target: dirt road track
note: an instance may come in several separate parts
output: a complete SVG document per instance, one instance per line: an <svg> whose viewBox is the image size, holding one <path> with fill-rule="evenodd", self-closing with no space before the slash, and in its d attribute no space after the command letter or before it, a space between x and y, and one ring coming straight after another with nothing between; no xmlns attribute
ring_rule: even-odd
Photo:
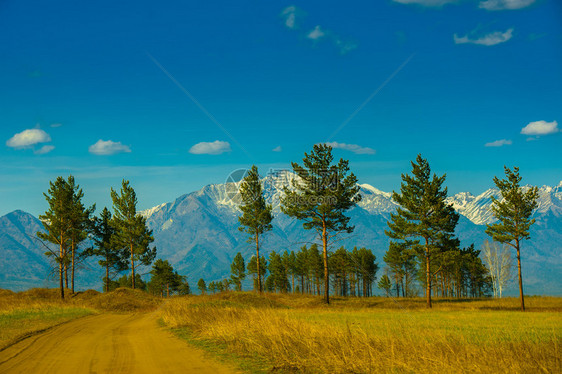
<svg viewBox="0 0 562 374"><path fill-rule="evenodd" d="M31 374L54 373L58 374L105 373L117 374L122 373L212 373L225 374L236 372L205 357L203 353L177 338L156 323L156 318L151 314L122 315L114 314L104 314L82 318L62 325L46 332L26 339L0 352L0 374L20 373Z"/></svg>

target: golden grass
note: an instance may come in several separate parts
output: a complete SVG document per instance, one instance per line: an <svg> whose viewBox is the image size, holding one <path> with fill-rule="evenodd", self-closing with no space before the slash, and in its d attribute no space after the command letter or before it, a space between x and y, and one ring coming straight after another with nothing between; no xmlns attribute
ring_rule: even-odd
<svg viewBox="0 0 562 374"><path fill-rule="evenodd" d="M426 310L422 299L394 300L383 298L356 299L334 298L330 306L323 305L318 297L283 295L266 295L262 297L249 293L225 293L219 295L186 297L172 299L162 307L161 313L164 323L171 327L188 329L192 338L219 343L229 352L244 358L263 357L269 364L269 370L333 373L407 372L426 373L444 372L451 373L497 373L562 372L560 344L562 339L562 298L528 298L529 312L523 313L516 311L518 299L464 301L436 300L434 310Z"/></svg>
<svg viewBox="0 0 562 374"><path fill-rule="evenodd" d="M162 299L151 295L143 291L126 288L120 288L108 293L100 293L87 295L86 293L93 291L86 291L85 295L77 295L73 300L73 302L82 304L88 307L93 308L99 311L108 312L124 313L153 311L162 303Z"/></svg>

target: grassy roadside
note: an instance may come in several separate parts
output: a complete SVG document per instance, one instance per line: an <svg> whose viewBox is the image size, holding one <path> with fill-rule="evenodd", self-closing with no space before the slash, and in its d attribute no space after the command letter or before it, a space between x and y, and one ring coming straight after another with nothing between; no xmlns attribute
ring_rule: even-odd
<svg viewBox="0 0 562 374"><path fill-rule="evenodd" d="M291 295L266 295L262 297L248 293L228 293L218 295L175 298L164 304L160 312L163 322L179 335L218 355L232 355L247 365L249 371L307 372L340 373L401 372L429 373L434 372L502 372L509 373L544 372L561 372L562 314L562 298L529 298L531 312L523 313L517 312L517 299L467 301L437 300L434 310L426 311L422 300L412 299L395 302L387 298L353 299L334 299L332 306L324 306L317 298Z"/></svg>
<svg viewBox="0 0 562 374"><path fill-rule="evenodd" d="M161 304L161 299L149 295L138 290L118 289L108 294L102 294L96 291L90 290L72 295L68 292L68 296L63 302L59 298L58 289L43 289L37 288L17 293L6 290L0 290L0 350L27 336L80 317L102 312L123 313L154 311Z"/></svg>
<svg viewBox="0 0 562 374"><path fill-rule="evenodd" d="M32 289L27 291L16 293L6 290L0 290L0 350L14 343L23 337L80 317L95 313L93 309L67 302L61 302L57 297L56 290L40 289Z"/></svg>
<svg viewBox="0 0 562 374"><path fill-rule="evenodd" d="M44 330L68 321L95 313L91 309L75 307L66 307L48 306L40 309L17 309L9 311L0 311L0 350L10 345L24 337Z"/></svg>

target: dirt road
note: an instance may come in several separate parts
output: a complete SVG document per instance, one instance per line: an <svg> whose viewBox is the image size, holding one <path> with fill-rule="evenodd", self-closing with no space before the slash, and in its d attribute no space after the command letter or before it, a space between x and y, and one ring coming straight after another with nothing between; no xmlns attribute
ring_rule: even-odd
<svg viewBox="0 0 562 374"><path fill-rule="evenodd" d="M203 353L177 338L158 325L153 314L122 315L112 314L102 314L83 318L61 325L46 332L26 339L0 352L0 373L22 373L29 374L44 373L71 374L90 373L148 373L152 374L163 373L234 373L235 371L205 357Z"/></svg>

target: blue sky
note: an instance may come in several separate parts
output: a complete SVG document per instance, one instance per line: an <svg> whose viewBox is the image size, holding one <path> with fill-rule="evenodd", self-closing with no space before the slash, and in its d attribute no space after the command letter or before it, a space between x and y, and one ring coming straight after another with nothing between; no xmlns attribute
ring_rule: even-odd
<svg viewBox="0 0 562 374"><path fill-rule="evenodd" d="M168 201L210 183L223 183L232 170L257 164L262 174L271 168L286 168L291 161L300 161L316 142L333 142L335 156L346 158L361 183L368 183L387 192L400 187L400 173L410 172L409 162L420 152L438 174L446 173L450 193L468 191L477 194L492 186L492 176L503 174L503 165L519 166L525 183L553 185L562 180L562 20L562 4L555 0L398 0L331 2L327 1L268 1L262 0L207 2L98 1L93 3L70 1L28 2L3 0L0 9L0 215L19 208L37 215L47 208L42 194L52 179L72 173L83 188L88 202L110 207L109 187L118 187L122 178L129 179L137 192L141 210Z"/></svg>

